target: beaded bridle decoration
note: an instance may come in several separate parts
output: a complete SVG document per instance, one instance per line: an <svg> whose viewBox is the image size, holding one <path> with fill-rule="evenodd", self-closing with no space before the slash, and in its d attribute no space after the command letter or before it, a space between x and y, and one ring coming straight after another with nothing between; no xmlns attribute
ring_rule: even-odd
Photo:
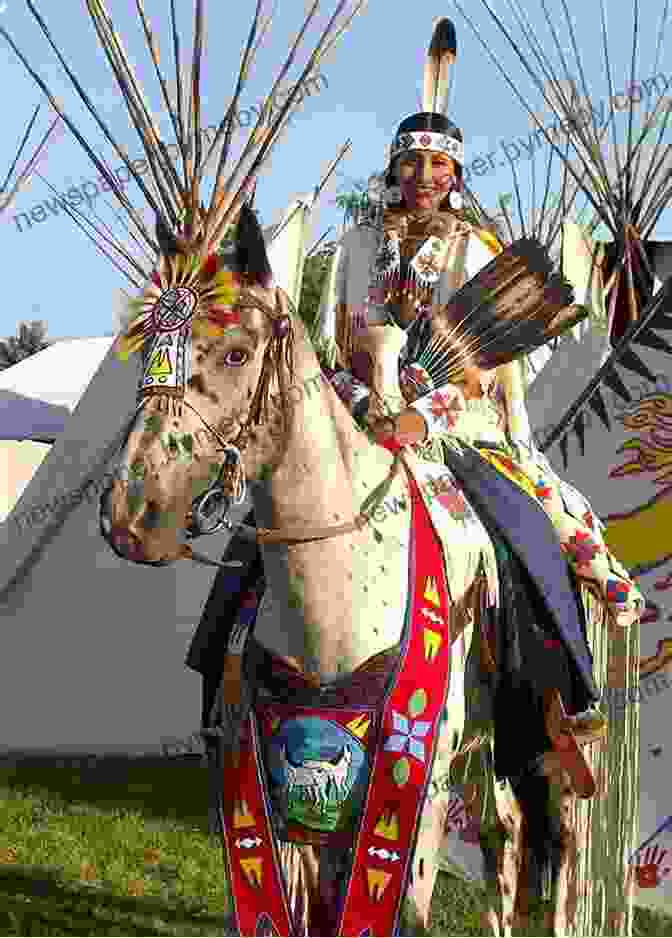
<svg viewBox="0 0 672 938"><path fill-rule="evenodd" d="M163 269L156 273L140 298L131 301L132 319L118 346L118 356L125 361L131 352L142 351L142 372L138 387L138 405L133 420L150 399L156 401L156 409L180 417L183 405L191 409L220 445L217 450L222 459L217 478L192 502L188 535L214 534L228 526L226 516L231 506L241 504L246 494L243 456L252 428L260 426L267 420L272 377L276 374L283 406L293 371L293 331L290 316L284 311L280 292L276 289L276 302L274 307L252 292L247 277L220 268L221 260L213 254L201 265L188 256L178 255L163 261ZM241 324L240 313L245 308L258 308L272 321L272 334L265 350L260 376L246 419L234 440L225 440L185 397L192 371L193 339L203 337L222 337L227 329Z"/></svg>

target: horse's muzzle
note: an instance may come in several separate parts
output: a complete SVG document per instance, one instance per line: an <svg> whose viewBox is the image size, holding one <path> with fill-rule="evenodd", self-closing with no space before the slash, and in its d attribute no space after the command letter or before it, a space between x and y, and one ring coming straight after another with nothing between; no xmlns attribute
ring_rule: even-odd
<svg viewBox="0 0 672 938"><path fill-rule="evenodd" d="M114 527L111 518L110 502L111 486L101 494L99 506L99 521L101 535L116 555L122 559L135 563L158 567L166 566L173 562L175 558L151 560L146 557L145 549L141 540L124 527Z"/></svg>

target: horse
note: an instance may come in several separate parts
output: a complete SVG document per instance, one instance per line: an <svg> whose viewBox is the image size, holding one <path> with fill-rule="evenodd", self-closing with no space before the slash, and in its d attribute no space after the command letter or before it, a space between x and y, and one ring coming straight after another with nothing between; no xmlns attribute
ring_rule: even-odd
<svg viewBox="0 0 672 938"><path fill-rule="evenodd" d="M415 584L409 570L412 531L408 497L421 491L418 481L437 464L378 446L356 423L325 378L304 325L281 289L257 284L245 288L237 325L217 338L193 338L192 373L181 397L147 397L129 428L116 479L101 499L101 529L116 553L139 564L166 564L191 554L181 539L193 503L222 471L221 452L232 458L223 475L229 487L249 482L256 518L268 527L258 529L266 586L250 642L321 694L346 693L350 682L375 674L379 697L391 678L403 646L407 604ZM440 530L447 580L451 688L441 706L430 779L444 778L464 736L469 682L465 683L465 670L486 604L494 604L492 574L496 569L490 537L445 466L434 496L461 509L441 514ZM283 840L278 849L294 934L314 933L328 905L334 905L347 862L342 851ZM408 887L400 908L400 928L411 935L426 932L449 801L447 790L427 799L425 786L408 867ZM500 816L515 851L506 868L519 864L522 824L500 798ZM536 816L548 824L554 798L543 774L533 783L521 768L521 777L536 788ZM502 911L504 933L511 934L512 911ZM507 885L496 875L499 891Z"/></svg>
<svg viewBox="0 0 672 938"><path fill-rule="evenodd" d="M100 516L103 535L118 554L137 563L164 564L190 554L181 539L193 499L211 482L225 447L237 446L258 520L274 527L260 530L266 587L254 630L255 642L324 691L341 685L375 661L386 682L399 657L408 597L414 584L409 576L410 511L409 498L410 475L400 469L402 460L374 442L358 426L323 375L306 329L280 288L251 285L239 307L240 325L217 339L193 339L192 371L182 399L149 397L130 425L115 480L101 498ZM452 642L460 635L466 653L471 645L478 604L483 602L483 569L494 569L491 541L474 512L453 517L444 511L442 537L448 570L449 620ZM317 896L334 895L344 860L332 850L282 842L279 852L295 935L315 929ZM448 794L425 800L417 827L408 888L400 911L403 930L414 935L426 931L448 801ZM444 774L463 734L464 702L458 698L441 707L432 775ZM458 681L465 661L451 654L452 682ZM443 488L449 475L442 466Z"/></svg>

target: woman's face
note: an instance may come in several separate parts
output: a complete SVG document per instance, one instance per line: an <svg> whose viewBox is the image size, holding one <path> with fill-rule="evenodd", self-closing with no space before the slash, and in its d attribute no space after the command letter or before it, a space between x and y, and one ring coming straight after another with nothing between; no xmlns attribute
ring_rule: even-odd
<svg viewBox="0 0 672 938"><path fill-rule="evenodd" d="M395 167L396 178L406 204L411 211L435 212L455 183L456 167L454 160L440 153L424 151L409 151L400 156Z"/></svg>

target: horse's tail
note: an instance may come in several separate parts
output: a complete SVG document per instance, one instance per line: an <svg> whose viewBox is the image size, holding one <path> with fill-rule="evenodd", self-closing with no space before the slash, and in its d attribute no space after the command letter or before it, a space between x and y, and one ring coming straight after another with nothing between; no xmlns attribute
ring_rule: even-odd
<svg viewBox="0 0 672 938"><path fill-rule="evenodd" d="M546 776L536 767L529 767L515 778L510 778L511 788L523 813L526 845L530 849L532 863L528 870L529 887L532 893L540 899L550 896L551 887L560 867L562 842L558 816L552 810L550 785Z"/></svg>

